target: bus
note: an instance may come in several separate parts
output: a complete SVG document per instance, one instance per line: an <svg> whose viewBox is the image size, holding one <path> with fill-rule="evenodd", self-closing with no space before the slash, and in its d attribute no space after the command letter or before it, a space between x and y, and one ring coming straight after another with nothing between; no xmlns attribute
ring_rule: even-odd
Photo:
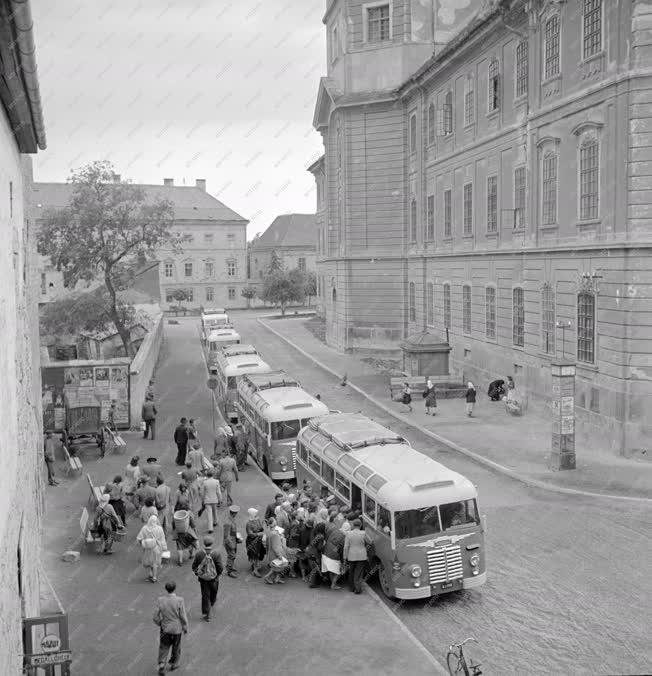
<svg viewBox="0 0 652 676"><path fill-rule="evenodd" d="M240 335L233 328L213 328L208 335L207 340L207 349L210 354L220 352L223 347L239 344L241 339Z"/></svg>
<svg viewBox="0 0 652 676"><path fill-rule="evenodd" d="M206 341L211 331L217 328L233 328L233 327L227 314L224 313L220 314L201 314L201 323L202 341Z"/></svg>
<svg viewBox="0 0 652 676"><path fill-rule="evenodd" d="M373 541L372 570L377 570L381 590L389 599L421 599L482 585L486 580L484 537L485 521L478 512L476 487L471 481L412 448L407 440L360 414L332 414L312 421L300 431L297 441L297 483L307 479L312 481L314 487L325 487L337 501L361 510L365 529Z"/></svg>
<svg viewBox="0 0 652 676"><path fill-rule="evenodd" d="M248 452L256 462L271 479L277 481L294 479L296 463L296 439L300 429L307 424L312 418L327 415L329 411L326 405L302 389L300 383L282 370L263 374L249 374L241 378L237 388L238 397L237 404L241 422L245 422L249 440Z"/></svg>
<svg viewBox="0 0 652 676"><path fill-rule="evenodd" d="M222 347L218 352L208 354L208 361L209 371L212 376L217 376L217 370L216 363L218 356L222 356L229 357L241 355L260 355L253 345L241 343Z"/></svg>
<svg viewBox="0 0 652 676"><path fill-rule="evenodd" d="M217 383L215 394L220 409L228 423L238 423L238 413L236 405L237 395L237 382L243 375L255 373L267 373L271 371L271 367L256 354L241 354L229 356L219 352L210 372L215 376Z"/></svg>

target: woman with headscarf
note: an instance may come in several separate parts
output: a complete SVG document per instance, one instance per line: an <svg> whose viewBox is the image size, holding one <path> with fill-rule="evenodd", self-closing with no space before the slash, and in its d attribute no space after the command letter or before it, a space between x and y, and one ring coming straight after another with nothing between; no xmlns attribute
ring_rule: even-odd
<svg viewBox="0 0 652 676"><path fill-rule="evenodd" d="M103 540L103 553L108 555L113 553L111 550L114 540L114 535L116 530L124 528L124 524L116 513L114 509L110 504L110 495L106 493L101 496L94 518L95 529Z"/></svg>
<svg viewBox="0 0 652 676"><path fill-rule="evenodd" d="M142 557L141 562L144 568L149 571L147 579L151 582L156 583L158 571L160 568L163 551L167 551L167 545L164 532L159 523L157 516L152 515L147 522L141 529L136 538L142 549Z"/></svg>
<svg viewBox="0 0 652 676"><path fill-rule="evenodd" d="M411 389L408 382L405 382L403 389L401 393L401 399L402 403L406 406L408 411L412 413L412 408L411 403L412 399L411 394Z"/></svg>
<svg viewBox="0 0 652 676"><path fill-rule="evenodd" d="M271 518L267 520L266 542L270 571L264 576L264 581L268 584L283 584L282 575L286 571L289 564L286 554L282 528L278 527L275 519Z"/></svg>
<svg viewBox="0 0 652 676"><path fill-rule="evenodd" d="M473 410L476 399L476 391L475 387L473 383L469 381L467 384L467 390L465 394L466 406L466 412L468 417L472 417Z"/></svg>
<svg viewBox="0 0 652 676"><path fill-rule="evenodd" d="M251 565L252 574L256 577L262 577L259 569L265 557L266 549L263 540L264 527L263 522L258 516L259 511L251 506L247 511L249 517L246 526L246 538L245 542L248 559Z"/></svg>
<svg viewBox="0 0 652 676"><path fill-rule="evenodd" d="M125 496L135 511L136 508L134 504L134 496L137 486L137 482L141 475L141 470L139 466L139 456L136 455L132 457L128 465L124 469L125 479L123 487Z"/></svg>
<svg viewBox="0 0 652 676"><path fill-rule="evenodd" d="M426 383L426 388L423 393L425 401L426 414L430 416L430 409L436 409L437 405L435 387L433 383L429 377ZM435 415L434 410L431 415Z"/></svg>

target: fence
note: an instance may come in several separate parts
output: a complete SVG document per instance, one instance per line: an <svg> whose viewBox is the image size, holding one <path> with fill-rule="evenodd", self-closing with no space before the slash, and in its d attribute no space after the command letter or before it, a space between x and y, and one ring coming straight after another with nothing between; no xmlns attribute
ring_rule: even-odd
<svg viewBox="0 0 652 676"><path fill-rule="evenodd" d="M137 429L141 418L141 408L149 382L152 377L158 359L163 337L164 316L162 312L154 321L151 331L145 337L130 367L130 391L131 427Z"/></svg>

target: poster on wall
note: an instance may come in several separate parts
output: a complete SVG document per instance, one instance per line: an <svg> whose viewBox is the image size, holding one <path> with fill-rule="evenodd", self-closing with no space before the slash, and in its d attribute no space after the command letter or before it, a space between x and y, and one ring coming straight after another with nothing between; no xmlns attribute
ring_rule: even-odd
<svg viewBox="0 0 652 676"><path fill-rule="evenodd" d="M42 394L44 430L62 431L65 427L68 414L72 409L89 408L99 409L101 423L108 422L111 403L115 402L116 408L114 418L116 426L120 429L128 429L130 424L129 366L125 364L110 365L100 364L95 365L73 366L68 361L65 366L43 366L42 371Z"/></svg>

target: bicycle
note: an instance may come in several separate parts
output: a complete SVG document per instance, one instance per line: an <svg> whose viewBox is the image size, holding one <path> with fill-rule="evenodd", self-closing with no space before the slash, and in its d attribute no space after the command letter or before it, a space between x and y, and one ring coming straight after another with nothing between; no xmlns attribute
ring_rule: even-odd
<svg viewBox="0 0 652 676"><path fill-rule="evenodd" d="M482 673L480 664L476 664L469 658L469 662L464 655L463 646L469 642L477 642L476 639L470 637L458 644L450 644L447 656L447 666L451 676L461 675L468 676L480 676Z"/></svg>

